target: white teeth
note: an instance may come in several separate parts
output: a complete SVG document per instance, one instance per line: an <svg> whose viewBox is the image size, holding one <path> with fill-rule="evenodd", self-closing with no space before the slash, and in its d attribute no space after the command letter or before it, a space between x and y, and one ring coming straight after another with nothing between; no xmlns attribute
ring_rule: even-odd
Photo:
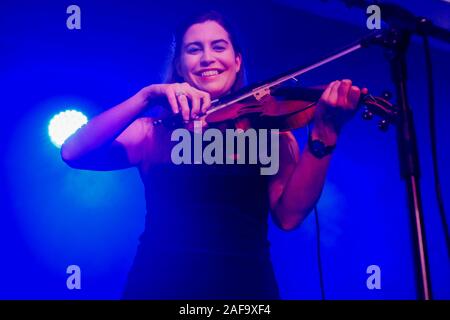
<svg viewBox="0 0 450 320"><path fill-rule="evenodd" d="M217 75L220 73L216 70L209 70L211 71L206 71L201 73L202 78L203 77L207 77Z"/></svg>

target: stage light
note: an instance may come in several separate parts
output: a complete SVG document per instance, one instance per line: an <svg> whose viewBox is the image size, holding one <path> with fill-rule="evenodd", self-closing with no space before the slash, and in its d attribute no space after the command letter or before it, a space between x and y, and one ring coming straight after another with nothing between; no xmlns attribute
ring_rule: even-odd
<svg viewBox="0 0 450 320"><path fill-rule="evenodd" d="M87 123L88 121L87 117L82 113L78 111L74 110L66 110L56 115L50 120L48 128L48 132L51 140L54 145L60 148L66 139L74 133L81 127Z"/></svg>

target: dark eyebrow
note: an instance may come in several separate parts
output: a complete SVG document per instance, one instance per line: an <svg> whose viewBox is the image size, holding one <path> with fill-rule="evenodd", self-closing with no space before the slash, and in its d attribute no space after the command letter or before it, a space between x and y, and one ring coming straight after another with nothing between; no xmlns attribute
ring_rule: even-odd
<svg viewBox="0 0 450 320"><path fill-rule="evenodd" d="M212 43L213 45L218 43L221 42L226 42L224 43L229 44L229 42L227 40L223 39L220 39L212 41Z"/></svg>
<svg viewBox="0 0 450 320"><path fill-rule="evenodd" d="M201 42L189 42L191 43L187 43L185 46L185 48L186 48L191 45L195 45L200 46L202 45Z"/></svg>
<svg viewBox="0 0 450 320"><path fill-rule="evenodd" d="M186 48L191 45L203 46L202 45L202 43L198 41L194 41L194 42L187 43L185 46L185 48ZM210 43L212 43L212 45L222 42L226 42L224 43L229 44L229 42L227 40L223 39L216 39L218 40L214 40Z"/></svg>

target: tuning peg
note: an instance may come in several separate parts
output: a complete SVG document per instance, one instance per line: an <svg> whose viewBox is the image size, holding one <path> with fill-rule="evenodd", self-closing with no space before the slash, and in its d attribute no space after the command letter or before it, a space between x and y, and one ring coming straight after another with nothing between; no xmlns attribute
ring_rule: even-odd
<svg viewBox="0 0 450 320"><path fill-rule="evenodd" d="M390 100L392 97L392 93L388 91L384 91L382 95L385 100Z"/></svg>
<svg viewBox="0 0 450 320"><path fill-rule="evenodd" d="M366 107L363 112L362 114L362 118L365 120L371 120L373 117L373 113Z"/></svg>
<svg viewBox="0 0 450 320"><path fill-rule="evenodd" d="M383 131L387 131L389 129L389 125L390 125L389 121L385 119L381 119L383 120L380 120L378 124L378 128Z"/></svg>

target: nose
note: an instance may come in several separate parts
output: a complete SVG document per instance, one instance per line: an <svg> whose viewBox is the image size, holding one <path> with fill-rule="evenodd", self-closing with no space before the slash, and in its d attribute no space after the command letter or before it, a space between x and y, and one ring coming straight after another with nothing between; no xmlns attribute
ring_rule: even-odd
<svg viewBox="0 0 450 320"><path fill-rule="evenodd" d="M202 66L208 66L214 62L215 60L213 53L209 49L205 49L203 52L200 63L201 63Z"/></svg>

